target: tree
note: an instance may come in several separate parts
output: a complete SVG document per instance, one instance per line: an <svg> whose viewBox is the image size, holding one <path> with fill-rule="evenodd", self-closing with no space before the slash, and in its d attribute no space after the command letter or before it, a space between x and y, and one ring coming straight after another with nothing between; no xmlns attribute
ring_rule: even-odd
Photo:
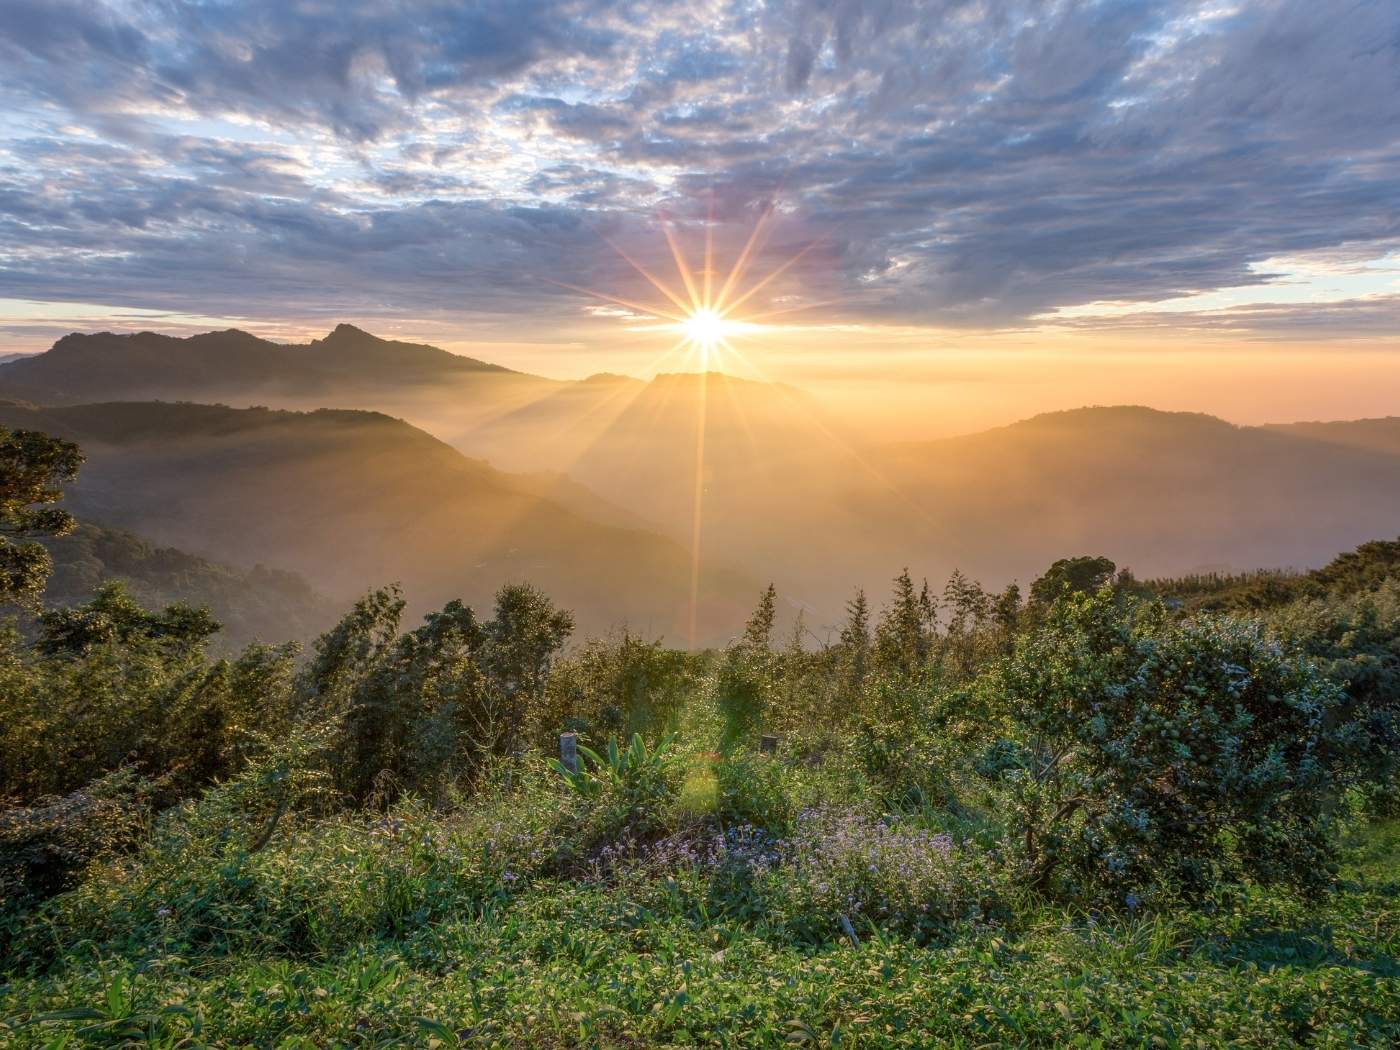
<svg viewBox="0 0 1400 1050"><path fill-rule="evenodd" d="M79 654L95 646L110 644L133 645L140 641L160 642L175 648L199 647L222 628L206 608L175 602L159 612L148 611L133 600L121 582L111 581L101 586L88 604L57 609L43 613L40 618L41 634L37 647L46 655Z"/></svg>
<svg viewBox="0 0 1400 1050"><path fill-rule="evenodd" d="M1022 619L1022 606L1020 589L1018 583L1012 582L993 601L992 616L1000 633L1000 641L1003 653L1009 655L1014 647L1015 637Z"/></svg>
<svg viewBox="0 0 1400 1050"><path fill-rule="evenodd" d="M976 653L977 633L991 612L991 599L978 582L967 578L960 570L955 570L945 587L942 606L950 612L946 628L947 650L951 651L954 664L960 674L966 675L974 664Z"/></svg>
<svg viewBox="0 0 1400 1050"><path fill-rule="evenodd" d="M395 786L431 791L449 776L470 767L494 741L493 735L483 731L484 678L478 663L485 636L471 609L454 600L438 612L427 615L423 626L399 636L355 686L341 719L337 741L336 778L349 796L362 802L373 794L383 775L391 777Z"/></svg>
<svg viewBox="0 0 1400 1050"><path fill-rule="evenodd" d="M1065 593L1080 594L1091 594L1096 592L1113 578L1117 566L1112 560L1101 556L1079 556L1059 559L1052 564L1045 574L1032 583L1030 593L1031 601L1036 605L1047 606Z"/></svg>
<svg viewBox="0 0 1400 1050"><path fill-rule="evenodd" d="M552 663L572 630L574 619L535 588L522 584L504 586L497 592L493 619L481 623L471 609L455 599L413 631L398 634L404 600L395 586L371 592L315 644L315 656L298 681L303 717L334 725L338 786L359 803L383 794L382 787L433 792L457 775L473 772L485 758L512 755L523 745L522 728L542 703Z"/></svg>
<svg viewBox="0 0 1400 1050"><path fill-rule="evenodd" d="M776 588L771 582L761 595L759 604L746 623L741 644L752 652L770 649L772 632L776 616Z"/></svg>
<svg viewBox="0 0 1400 1050"><path fill-rule="evenodd" d="M521 745L521 731L529 708L544 699L549 671L554 660L573 630L574 620L569 612L557 608L545 594L528 584L504 585L496 594L493 619L485 625L485 638L481 666L499 706L503 736L501 746L507 754Z"/></svg>
<svg viewBox="0 0 1400 1050"><path fill-rule="evenodd" d="M871 645L869 606L863 589L859 589L853 599L847 603L847 622L840 635L841 649L846 667L846 686L849 697L857 696L863 688L868 671Z"/></svg>
<svg viewBox="0 0 1400 1050"><path fill-rule="evenodd" d="M777 674L777 662L771 647L771 637L776 615L776 589L771 582L762 593L757 607L747 622L741 638L727 648L717 676L718 697L725 724L721 744L728 747L760 726L771 703Z"/></svg>
<svg viewBox="0 0 1400 1050"><path fill-rule="evenodd" d="M891 602L884 611L876 632L875 647L876 658L882 670L908 677L921 673L929 661L936 630L937 606L929 591L926 580L922 589L916 592L907 567L894 581L895 587Z"/></svg>
<svg viewBox="0 0 1400 1050"><path fill-rule="evenodd" d="M0 603L36 607L53 564L48 551L38 542L15 543L15 538L65 535L77 524L70 514L51 505L62 497L61 485L75 480L84 458L75 444L34 431L0 429Z"/></svg>

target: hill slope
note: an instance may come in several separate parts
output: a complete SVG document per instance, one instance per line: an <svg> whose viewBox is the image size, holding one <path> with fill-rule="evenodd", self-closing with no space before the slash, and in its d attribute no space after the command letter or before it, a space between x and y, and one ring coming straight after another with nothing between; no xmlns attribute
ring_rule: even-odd
<svg viewBox="0 0 1400 1050"><path fill-rule="evenodd" d="M70 536L44 539L55 564L43 598L47 607L85 603L101 583L120 580L140 603L151 609L178 602L207 607L224 628L215 643L234 650L255 639L273 642L288 640L308 641L327 628L345 609L318 594L299 574L257 565L245 571L214 563L174 548L153 546L131 532L83 522Z"/></svg>
<svg viewBox="0 0 1400 1050"><path fill-rule="evenodd" d="M697 438L703 421L705 441L701 483L703 547L757 567L829 624L856 585L884 593L887 579L904 566L940 581L956 566L996 587L1015 577L1026 583L1059 556L1102 552L1144 574L1173 575L1206 568L1321 565L1336 551L1400 528L1400 458L1378 442L1324 440L1289 429L1238 427L1213 417L1132 407L1091 408L1039 416L1009 426L957 438L863 448L797 392L727 377L661 376L650 383L619 387L613 408L587 415L562 396L541 401L463 438L488 457L513 456L519 465L563 469L611 502L633 509L678 537L689 536L695 504Z"/></svg>
<svg viewBox="0 0 1400 1050"><path fill-rule="evenodd" d="M888 477L921 508L923 543L982 573L1000 563L1005 573L1025 578L1059 553L1103 552L1143 573L1166 575L1204 567L1315 566L1336 551L1394 531L1400 519L1400 457L1366 449L1345 447L1271 429L1235 426L1210 416L1114 406L1053 413L977 435L885 449L879 457Z"/></svg>
<svg viewBox="0 0 1400 1050"><path fill-rule="evenodd" d="M1320 422L1305 422L1269 425L1267 429L1282 433L1302 436L1328 443L1355 448L1400 455L1400 417L1391 416L1350 421Z"/></svg>
<svg viewBox="0 0 1400 1050"><path fill-rule="evenodd" d="M66 502L77 514L235 565L276 564L301 572L318 588L340 601L378 584L401 580L416 611L459 597L482 605L502 582L528 578L578 614L581 627L596 633L625 620L640 629L684 640L688 616L691 559L679 544L647 531L597 523L539 495L537 480L520 482L394 418L364 411L320 410L308 413L187 404L115 403L53 408L0 405L0 424L43 430L81 443L89 459ZM702 641L731 632L753 601L758 585L731 572L716 570L702 574L699 616Z"/></svg>
<svg viewBox="0 0 1400 1050"><path fill-rule="evenodd" d="M975 435L893 446L865 447L798 390L721 375L661 375L648 382L609 374L566 384L513 373L428 347L395 343L343 326L309 347L283 347L232 331L174 341L156 336L69 336L46 354L0 367L0 387L42 400L100 389L104 397L132 397L155 386L162 395L313 407L329 403L380 409L408 418L467 453L529 477L502 475L478 463L471 484L509 493L484 499L486 507L561 505L592 524L664 534L685 549L692 543L698 501L705 559L748 565L812 610L818 623L832 622L855 586L882 591L901 565L939 579L957 566L991 585L1032 578L1058 556L1102 552L1146 575L1174 576L1199 570L1318 566L1333 553L1400 528L1400 419L1242 428L1205 416L1120 406L1053 413ZM388 493L420 476L392 465L401 457L466 471L443 446L389 444L370 458ZM457 557L442 539L451 526L434 520L414 571L429 579L434 556ZM377 447L363 423L347 428L337 434L352 441L326 460L353 469L360 449ZM409 557L364 550L350 571L398 565ZM550 546L547 525L537 521L531 544L568 561L577 545ZM229 433L216 453L220 462L260 453ZM197 429L252 425L203 415ZM435 482L423 481L413 498L431 509ZM475 560L504 571L500 550L490 549ZM325 418L301 426L330 442ZM207 483L193 468L180 475L197 491ZM125 441L139 433L140 419L124 416ZM332 499L354 521L357 505ZM301 483L324 488L337 482L313 477ZM330 584L343 590L346 582L328 568ZM417 525L393 531L401 542ZM443 514L469 514L465 504ZM252 431L266 434L267 416Z"/></svg>

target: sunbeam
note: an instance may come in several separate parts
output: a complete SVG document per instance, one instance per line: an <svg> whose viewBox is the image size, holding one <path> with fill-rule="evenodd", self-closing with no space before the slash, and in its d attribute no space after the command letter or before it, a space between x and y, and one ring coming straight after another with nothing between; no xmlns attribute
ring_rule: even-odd
<svg viewBox="0 0 1400 1050"><path fill-rule="evenodd" d="M664 322L656 327L678 333L679 341L663 357L683 349L692 360L699 375L690 544L691 565L688 610L688 643L693 646L697 640L704 492L706 425L709 371L721 365L726 353L761 375L730 341L741 336L760 337L766 332L758 317L785 315L805 308L789 306L745 317L738 310L798 263L815 245L810 243L747 287L741 287L756 254L767 245L774 206L770 205L760 216L722 281L716 281L713 201L704 228L703 259L698 273L689 263L672 223L664 224L663 233L682 291L672 287L607 237L603 239L664 299L667 305L651 305L601 291L557 281L551 283L624 308L638 316Z"/></svg>

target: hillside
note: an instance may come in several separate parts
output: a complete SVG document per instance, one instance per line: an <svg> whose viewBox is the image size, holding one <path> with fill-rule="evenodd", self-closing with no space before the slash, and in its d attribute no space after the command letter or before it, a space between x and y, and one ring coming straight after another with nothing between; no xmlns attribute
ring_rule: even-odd
<svg viewBox="0 0 1400 1050"><path fill-rule="evenodd" d="M45 606L55 607L80 604L90 599L99 584L120 580L135 598L149 609L180 602L207 607L224 628L216 642L221 648L236 649L253 640L308 642L332 623L344 610L315 591L299 574L257 565L249 570L232 569L174 548L154 546L133 533L85 522L67 537L43 539L53 558L54 568L44 595Z"/></svg>
<svg viewBox="0 0 1400 1050"><path fill-rule="evenodd" d="M1140 407L1110 407L1046 414L1006 427L964 437L884 449L879 459L890 480L917 503L925 525L907 527L922 534L925 550L938 550L982 574L1000 564L1001 571L1025 579L1057 551L1102 552L1146 575L1180 574L1205 566L1307 568L1322 564L1336 551L1394 531L1400 516L1400 457L1261 428L1239 427L1205 415L1162 412Z"/></svg>
<svg viewBox="0 0 1400 1050"><path fill-rule="evenodd" d="M904 564L938 581L958 567L992 585L1032 579L1056 558L1075 553L1104 553L1146 575L1176 575L1208 568L1315 567L1339 550L1394 531L1400 519L1400 457L1382 448L1325 440L1289 430L1236 426L1213 417L1132 407L1089 408L1034 417L1009 426L956 438L865 448L798 393L729 377L664 376L625 388L608 417L585 428L582 415L537 403L524 412L528 426L509 416L470 436L480 454L566 471L594 491L683 537L690 533L694 503L697 431L704 420L703 543L750 565L763 565L786 591L830 623L854 586L883 592L886 580ZM532 427L547 438L531 445ZM582 435L576 445L563 439L569 432Z"/></svg>
<svg viewBox="0 0 1400 1050"><path fill-rule="evenodd" d="M301 423L322 455L352 463L367 446L387 494L411 488L429 511L431 542L417 554L363 550L343 573L330 563L310 575L317 585L343 594L352 575L413 562L426 581L463 505L439 513L434 483L409 481L444 470L483 490L488 521L534 520L531 554L509 555L478 534L472 557L489 574L549 564L575 541L555 546L543 521L505 506L562 505L589 525L667 536L672 557L692 543L698 491L705 560L756 568L822 625L833 622L857 585L879 592L902 565L937 580L959 567L991 586L1030 579L1066 553L1102 553L1146 576L1320 566L1333 552L1394 531L1400 518L1400 419L1244 428L1204 415L1119 406L1053 413L958 438L874 447L798 389L723 375L663 374L647 381L607 373L576 382L546 381L421 345L394 343L342 324L324 339L301 347L281 346L233 331L173 340L162 336L67 336L48 352L0 367L0 388L47 404L99 392L103 400L156 396L302 407L368 408L397 414L479 461L470 465L424 433L379 447L367 423L331 413ZM247 471L280 416L199 413L187 423L201 438L227 430L202 465ZM111 434L89 413L92 439L140 441L143 413L106 409ZM219 489L223 483L190 465L179 474L193 490ZM284 541L268 534L261 554L228 537L242 565ZM310 539L308 543L307 563L335 562ZM330 502L354 519L359 505L338 495ZM158 420L172 422L181 410L166 405ZM393 464L401 455L417 463L405 473ZM192 522L181 537L203 542ZM614 613L640 615L618 600ZM158 470L173 470L165 450Z"/></svg>
<svg viewBox="0 0 1400 1050"><path fill-rule="evenodd" d="M1400 455L1400 417L1391 416L1381 418L1361 419L1352 421L1306 422L1270 425L1267 429L1281 433L1298 435L1325 442L1349 447Z"/></svg>
<svg viewBox="0 0 1400 1050"><path fill-rule="evenodd" d="M89 459L65 503L82 517L134 531L155 541L238 566L273 564L301 572L314 587L341 601L375 585L401 580L416 610L459 597L480 605L505 581L526 579L541 586L578 615L581 627L597 632L625 621L640 630L683 640L688 620L690 558L683 546L648 531L599 523L539 495L539 479L519 480L463 455L418 429L382 414L339 410L296 412L187 404L115 403L42 409L19 405L0 406L0 424L46 431L81 443ZM751 604L759 585L734 573L714 568L702 574L699 618L704 640L726 637Z"/></svg>

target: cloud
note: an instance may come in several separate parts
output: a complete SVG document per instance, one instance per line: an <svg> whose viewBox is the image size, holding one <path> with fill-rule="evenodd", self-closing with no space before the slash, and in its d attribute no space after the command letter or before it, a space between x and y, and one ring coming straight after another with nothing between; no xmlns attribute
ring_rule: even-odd
<svg viewBox="0 0 1400 1050"><path fill-rule="evenodd" d="M1400 233L1400 10L1388 0L1354 0L1344 9L1305 0L1261 0L1232 9L1204 0L772 0L768 4L538 0L195 3L191 0L0 0L0 285L0 295L270 316L311 310L329 315L367 301L388 314L453 309L550 325L580 312L568 283L646 294L604 239L664 266L658 223L669 216L694 238L697 221L712 214L730 251L773 199L783 205L776 233L754 263L760 272L817 243L769 292L830 301L823 318L984 327L1016 327L1054 311L1099 301L1154 302L1271 280L1260 260L1332 249L1381 254ZM1231 326L1326 331L1297 309L1236 313ZM1368 330L1384 331L1394 312L1365 306Z"/></svg>

